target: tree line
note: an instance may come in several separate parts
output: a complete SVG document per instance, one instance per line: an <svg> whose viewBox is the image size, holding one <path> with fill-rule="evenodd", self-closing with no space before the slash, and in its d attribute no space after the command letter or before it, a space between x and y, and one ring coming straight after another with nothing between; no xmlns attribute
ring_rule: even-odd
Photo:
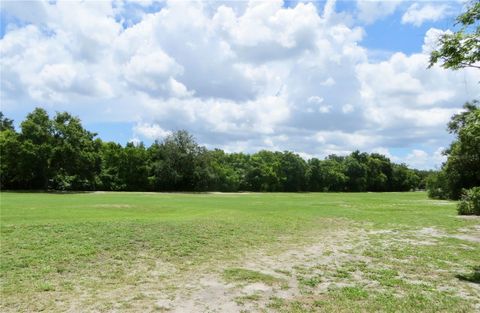
<svg viewBox="0 0 480 313"><path fill-rule="evenodd" d="M237 153L227 153L220 149L209 150L197 144L193 136L184 130L176 131L161 141L156 141L148 147L141 143L128 143L124 146L114 142L105 142L83 127L79 118L65 112L58 113L51 119L44 109L37 108L21 122L19 132L14 128L13 121L0 114L0 183L2 189L23 190L96 190L119 191L257 191L286 192L309 191L405 191L424 188L428 172L411 169L403 164L395 164L383 155L376 153L362 153L356 151L347 156L331 155L322 160L315 158L305 160L297 154L287 151L281 152L263 150L253 154Z"/></svg>

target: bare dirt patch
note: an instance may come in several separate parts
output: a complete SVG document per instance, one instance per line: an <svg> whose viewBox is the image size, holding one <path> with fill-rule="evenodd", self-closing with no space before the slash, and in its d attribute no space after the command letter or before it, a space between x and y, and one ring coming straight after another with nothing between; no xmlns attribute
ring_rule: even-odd
<svg viewBox="0 0 480 313"><path fill-rule="evenodd" d="M70 312L90 311L123 312L153 311L166 312L257 312L266 307L272 298L291 299L301 295L305 290L314 288L318 292L326 293L333 286L342 286L342 283L325 277L315 281L316 277L323 274L325 266L336 268L347 262L366 259L358 255L352 255L347 251L355 248L361 236L366 237L366 233L359 230L350 229L333 232L322 233L318 241L311 244L285 244L279 253L271 250L253 251L240 260L227 262L214 262L191 271L182 272L174 264L150 259L146 256L140 255L134 264L130 264L131 271L121 289L114 286L110 289L92 290L81 288L82 292L77 293L75 299L62 299L57 307L61 307ZM259 274L260 280L238 279L234 281L226 280L224 274L226 270L239 268ZM313 242L307 238L298 242Z"/></svg>
<svg viewBox="0 0 480 313"><path fill-rule="evenodd" d="M480 216L470 215L455 215L456 218L468 220L475 220L479 222L480 222Z"/></svg>
<svg viewBox="0 0 480 313"><path fill-rule="evenodd" d="M343 263L362 260L368 262L367 258L351 254L347 252L358 245L358 237L367 235L357 230L352 231L339 231L326 240L321 241L311 245L296 247L292 246L284 252L272 255L263 251L253 253L245 257L245 259L218 270L213 273L208 273L195 277L190 277L190 284L195 285L190 288L181 288L174 294L174 298L168 302L169 312L256 312L266 307L271 299L291 299L299 296L304 293L306 289L314 289L318 293L326 293L332 286L339 287L345 285L333 279L319 276L323 274L322 268L326 266L334 268L340 267ZM227 282L222 276L220 271L236 266L277 278L279 283L251 282L247 281Z"/></svg>
<svg viewBox="0 0 480 313"><path fill-rule="evenodd" d="M83 291L74 301L65 299L68 306L65 311L73 312L88 311L123 312L153 311L164 312L270 312L275 310L269 307L273 299L287 302L314 296L318 297L327 296L331 291L359 286L368 291L382 292L385 287L380 279L392 279L419 286L424 285L453 293L469 301L480 295L480 286L463 283L455 279L439 283L436 287L429 279L440 274L440 269L426 277L412 273L390 274L395 272L389 264L378 261L371 257L365 256L364 251L379 243L383 245L435 245L441 238L463 236L464 240L475 238L480 230L478 225L470 228L460 229L458 234L450 234L433 227L409 231L382 230L368 231L350 225L318 234L317 240L298 240L309 244L287 244L278 251L267 250L253 251L236 261L216 262L185 272L178 269L176 265L158 260L152 260L146 255L141 255L131 267L130 280L121 288L113 287L109 290L98 290L92 293ZM224 272L233 269L244 269L247 273L258 274L258 279L246 277L243 281L241 275L232 281L225 278ZM398 297L403 296L399 290ZM374 238L381 241L371 241Z"/></svg>
<svg viewBox="0 0 480 313"><path fill-rule="evenodd" d="M467 241L474 242L480 242L480 225L476 225L466 228L462 228L458 230L458 233L450 234L432 227L424 228L420 229L416 234L421 238L430 238L430 240L433 238L454 238Z"/></svg>

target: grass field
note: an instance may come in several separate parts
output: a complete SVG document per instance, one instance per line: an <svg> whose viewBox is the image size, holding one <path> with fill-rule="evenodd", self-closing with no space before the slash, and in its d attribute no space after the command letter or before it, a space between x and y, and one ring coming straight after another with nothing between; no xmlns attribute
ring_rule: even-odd
<svg viewBox="0 0 480 313"><path fill-rule="evenodd" d="M454 202L428 200L425 193L375 193L219 194L94 193L59 194L3 192L1 196L1 312L151 312L399 312L480 312L480 221L479 217L461 218L457 216Z"/></svg>

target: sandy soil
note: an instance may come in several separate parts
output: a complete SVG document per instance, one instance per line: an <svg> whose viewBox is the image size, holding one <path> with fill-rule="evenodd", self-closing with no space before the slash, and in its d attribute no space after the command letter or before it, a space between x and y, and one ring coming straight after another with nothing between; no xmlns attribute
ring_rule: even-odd
<svg viewBox="0 0 480 313"><path fill-rule="evenodd" d="M336 280L330 275L325 275L326 271L334 271L346 263L359 262L375 267L370 258L363 256L362 251L368 247L371 236L386 236L385 244L426 245L434 245L441 237L451 237L473 242L479 242L480 234L480 226L461 230L455 234L449 234L435 228L423 228L401 236L393 230L365 231L358 228L339 229L327 236L318 237L318 241L308 245L287 245L280 254L263 251L254 251L235 262L221 263L182 274L173 264L157 261L151 266L146 266L141 255L134 267L136 271L132 273L132 277L137 277L134 284L94 294L80 294L74 301L70 300L65 311L72 312L98 311L103 312L175 312L179 313L202 312L273 312L267 305L273 298L290 299L301 297L305 289L299 282L299 277L306 275L321 275L322 280L315 288L315 295L327 294L331 288L346 286L350 284ZM269 284L262 282L227 282L223 275L224 269L239 268L251 270L270 275L278 279L279 283ZM446 282L445 286L437 287L454 292L459 296L468 299L480 296L480 285L471 283L467 288L459 283ZM370 279L359 270L352 272L351 285L360 283L367 288L378 290L382 288L376 281ZM424 283L420 277L402 275L407 282L420 284ZM109 304L99 308L98 303Z"/></svg>

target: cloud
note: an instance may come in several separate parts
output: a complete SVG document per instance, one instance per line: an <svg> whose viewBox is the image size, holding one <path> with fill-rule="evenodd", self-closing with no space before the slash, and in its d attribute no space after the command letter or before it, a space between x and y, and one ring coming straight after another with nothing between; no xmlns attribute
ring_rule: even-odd
<svg viewBox="0 0 480 313"><path fill-rule="evenodd" d="M402 2L402 0L372 0L368 1L362 0L357 0L356 4L358 12L358 18L365 23L370 24L377 20L382 19L394 13L397 8Z"/></svg>
<svg viewBox="0 0 480 313"><path fill-rule="evenodd" d="M371 150L371 153L376 153L381 154L385 156L395 162L398 162L398 158L392 155L389 149L385 147L376 147Z"/></svg>
<svg viewBox="0 0 480 313"><path fill-rule="evenodd" d="M241 16L237 16L232 8L221 6L213 18L215 27L219 28L240 56L252 60L261 61L287 58L296 55L312 47L313 40L315 36L315 29L322 23L315 6L311 3L300 3L293 9L283 9L283 1L276 0L274 1L250 1L245 11Z"/></svg>
<svg viewBox="0 0 480 313"><path fill-rule="evenodd" d="M197 98L174 99L174 98L164 101L158 101L158 99L149 97L143 100L144 105L145 119L149 119L153 122L159 123L170 129L189 129L197 133L209 132L219 134L223 134L240 137L256 136L274 133L278 125L284 122L290 115L290 111L289 106L284 96L269 96L250 101L242 102L220 99L214 99L204 100Z"/></svg>
<svg viewBox="0 0 480 313"><path fill-rule="evenodd" d="M406 160L390 152L400 150L414 153L413 149L425 151L429 155L420 166L431 167L440 162L430 152L447 145L452 138L445 132L445 125L451 115L459 111L464 102L480 95L479 73L466 69L455 73L438 67L427 69L429 52L443 30L431 29L425 34L425 41L420 52L412 54L396 52L379 62L370 58L371 49L362 45L366 30L343 12L336 12L335 1L328 1L324 8L317 4L302 2L287 8L281 1L221 2L196 2L170 1L159 3L116 2L22 2L22 7L10 2L3 9L22 23L8 25L6 33L0 41L0 64L2 71L0 98L4 112L18 120L35 106L41 105L52 111L66 110L80 116L84 121L97 123L124 122L134 125L130 138L150 140L163 137L173 130L184 129L190 130L202 144L227 150L253 152L262 149L295 150L305 156L325 156L332 153L344 154L357 149L368 151L381 148L400 160ZM358 2L358 16L366 24L394 13L401 1Z"/></svg>
<svg viewBox="0 0 480 313"><path fill-rule="evenodd" d="M49 102L68 101L71 95L81 97L97 97L102 98L111 96L112 91L108 77L100 73L92 73L92 69L97 67L76 60L68 50L63 39L49 36L33 25L28 26L8 32L0 42L0 50L2 57L0 61L2 68L2 97L13 99L28 95L32 100Z"/></svg>
<svg viewBox="0 0 480 313"><path fill-rule="evenodd" d="M172 77L179 76L183 73L183 67L176 63L175 60L166 54L160 49L155 49L153 53L149 47L144 47L146 48L136 52L123 66L123 74L124 78L132 88L144 91L152 95L163 96L185 96L189 94L186 87L181 83L176 80Z"/></svg>
<svg viewBox="0 0 480 313"><path fill-rule="evenodd" d="M366 63L357 65L357 74L362 86L360 91L366 115L370 116L369 120L384 128L413 127L423 127L437 130L444 127L450 116L458 111L459 105L469 99L465 94L465 89L476 90L476 94L470 96L478 95L478 89L475 85L480 74L473 70L466 70L462 72L446 72L437 66L427 71L428 61L428 55L422 54L415 54L408 56L402 53L396 53L389 60L378 63Z"/></svg>
<svg viewBox="0 0 480 313"><path fill-rule="evenodd" d="M350 104L346 104L342 106L342 112L346 114L350 113L354 111L354 106Z"/></svg>
<svg viewBox="0 0 480 313"><path fill-rule="evenodd" d="M425 4L421 5L418 3L413 3L402 16L402 24L411 24L418 27L427 21L438 21L444 18L450 14L450 8L448 5L435 3L436 4Z"/></svg>
<svg viewBox="0 0 480 313"><path fill-rule="evenodd" d="M171 134L171 131L168 131L163 129L157 124L141 123L139 123L134 126L133 130L135 135L138 136L154 140L159 140ZM137 140L134 141L138 141L138 138Z"/></svg>
<svg viewBox="0 0 480 313"><path fill-rule="evenodd" d="M425 151L420 149L413 149L402 161L408 165L415 168L422 169L427 169L431 168L431 164L436 164L437 168L444 162L446 161L446 156L443 155L444 147L440 147L431 153Z"/></svg>
<svg viewBox="0 0 480 313"><path fill-rule="evenodd" d="M358 132L350 133L339 131L319 131L314 136L317 141L322 144L326 144L329 150L335 150L340 147L343 149L347 149L351 151L358 149L365 150L375 146L379 138L374 138L367 133ZM341 145L337 144L341 142Z"/></svg>

